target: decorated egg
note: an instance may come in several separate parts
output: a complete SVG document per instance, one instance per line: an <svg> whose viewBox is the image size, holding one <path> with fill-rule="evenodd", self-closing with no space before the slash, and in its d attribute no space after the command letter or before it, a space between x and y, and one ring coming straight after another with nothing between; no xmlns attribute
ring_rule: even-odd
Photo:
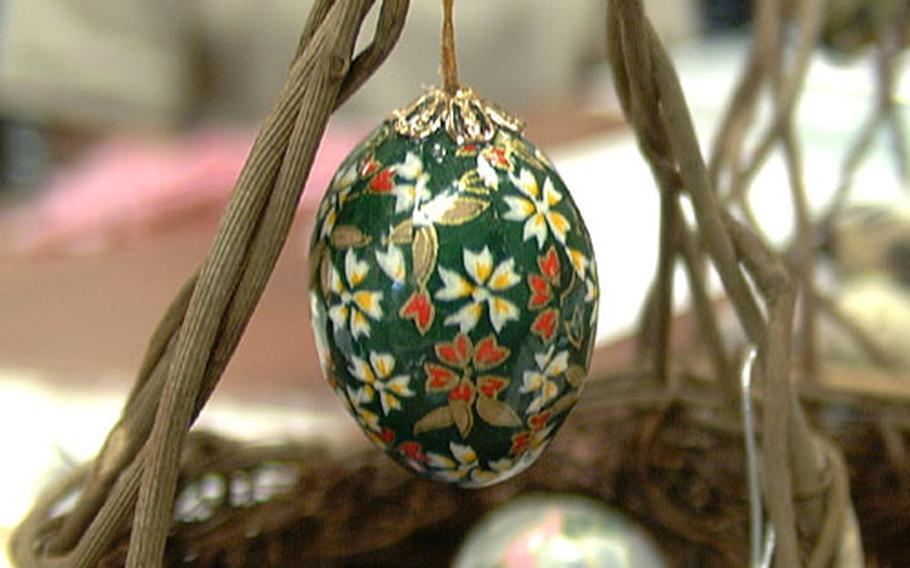
<svg viewBox="0 0 910 568"><path fill-rule="evenodd" d="M501 568L553 568L558 567L589 568L665 568L668 564L650 534L621 511L595 499L571 494L533 494L522 496L490 512L468 533L453 563L454 568L494 567Z"/></svg>
<svg viewBox="0 0 910 568"><path fill-rule="evenodd" d="M591 241L577 206L548 158L523 137L521 123L464 88L452 93L432 89L407 108L398 111L359 145L340 166L319 208L310 250L312 320L324 375L340 399L370 439L401 464L421 475L470 487L482 487L509 478L530 466L547 446L577 400L589 366L597 317L598 284Z"/></svg>

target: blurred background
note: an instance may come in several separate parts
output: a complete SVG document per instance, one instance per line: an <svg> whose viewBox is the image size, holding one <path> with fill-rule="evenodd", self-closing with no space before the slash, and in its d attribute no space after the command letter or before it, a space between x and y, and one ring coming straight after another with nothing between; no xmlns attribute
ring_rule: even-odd
<svg viewBox="0 0 910 568"><path fill-rule="evenodd" d="M206 252L220 214L256 132L281 84L312 2L304 0L3 0L0 4L0 322L0 453L16 457L16 468L0 472L0 543L27 509L42 484L96 452L119 409L158 317ZM552 156L584 212L589 213L603 283L597 367L622 364L630 349L621 340L633 325L656 258L657 193L614 99L605 58L603 1L461 0L455 13L461 81L527 120L529 136ZM249 437L318 435L359 439L347 422L318 375L306 306L306 242L315 207L336 166L370 128L437 81L440 2L415 0L400 44L377 74L332 120L307 187L295 231L246 336L203 422L228 433ZM645 6L677 62L703 140L709 141L747 50L751 2L747 0L648 0ZM837 184L837 168L874 95L868 53L851 58L818 57L813 66L800 120L808 137L807 178L820 204ZM783 239L789 232L784 169L770 165L757 181L768 186L756 208L772 236ZM883 141L859 179L883 200L901 192Z"/></svg>

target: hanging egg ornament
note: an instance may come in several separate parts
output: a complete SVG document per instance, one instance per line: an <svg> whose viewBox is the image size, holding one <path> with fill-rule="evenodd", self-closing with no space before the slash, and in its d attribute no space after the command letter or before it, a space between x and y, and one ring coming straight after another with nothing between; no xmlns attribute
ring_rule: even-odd
<svg viewBox="0 0 910 568"><path fill-rule="evenodd" d="M591 241L578 208L550 161L522 135L522 122L479 98L471 89L432 89L383 123L343 161L320 206L311 245L311 316L325 377L368 437L401 464L423 476L469 487L483 487L506 479L528 468L547 446L577 400L589 366L597 317L598 285Z"/></svg>

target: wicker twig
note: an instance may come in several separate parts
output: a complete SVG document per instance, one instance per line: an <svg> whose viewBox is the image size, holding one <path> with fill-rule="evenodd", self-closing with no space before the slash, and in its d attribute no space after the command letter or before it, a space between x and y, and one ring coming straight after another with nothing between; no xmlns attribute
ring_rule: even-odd
<svg viewBox="0 0 910 568"><path fill-rule="evenodd" d="M234 349L259 298L289 230L297 202L328 117L332 110L355 91L384 60L401 31L408 5L407 0L385 0L373 43L351 62L354 43L372 0L351 2L318 1L306 25L289 78L247 161L206 262L179 294L155 334L120 422L111 432L75 512L68 519L53 548L61 552L76 544L70 555L47 559L47 566L64 561L73 566L92 566L132 511L142 479L133 534L137 546L132 548L130 565L151 566L158 564L169 523L182 438L214 387ZM36 520L26 519L15 542L33 549L34 543L23 536ZM21 561L30 556L22 549Z"/></svg>
<svg viewBox="0 0 910 568"><path fill-rule="evenodd" d="M767 504L778 535L778 562L785 567L801 563L793 498L810 486L817 487L824 470L790 381L790 355L795 298L795 287L783 262L766 248L762 242L720 209L698 146L683 95L669 59L643 14L640 2L633 0L613 0L610 4L611 55L620 97L660 186L665 188L679 177L692 198L701 237L731 297L731 301L751 341L759 346L764 389L768 402L763 418L764 430L763 446ZM801 521L810 527L809 537L813 539L820 533L825 517L824 502L817 500L801 510ZM802 78L776 77L783 90L779 99L782 107L791 104ZM742 280L741 269L745 269L761 291L766 315L758 311L756 299ZM782 109L780 122L787 127L790 111ZM775 57L775 50L771 48L765 57ZM779 31L773 30L769 37L773 39ZM793 159L798 160L794 144Z"/></svg>

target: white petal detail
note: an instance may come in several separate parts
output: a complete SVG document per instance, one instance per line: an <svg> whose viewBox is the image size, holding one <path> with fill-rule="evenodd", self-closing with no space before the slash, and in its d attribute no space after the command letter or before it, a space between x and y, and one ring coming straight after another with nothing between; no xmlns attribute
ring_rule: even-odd
<svg viewBox="0 0 910 568"><path fill-rule="evenodd" d="M463 254L463 261L466 270L476 284L481 285L485 284L492 274L493 268L493 259L488 246L486 246L478 254L468 249L464 249Z"/></svg>
<svg viewBox="0 0 910 568"><path fill-rule="evenodd" d="M374 373L367 362L361 358L354 355L351 359L352 366L349 369L352 375L361 381L370 384L375 382L376 378Z"/></svg>
<svg viewBox="0 0 910 568"><path fill-rule="evenodd" d="M366 317L360 310L354 309L350 309L351 314L350 319L351 333L354 338L365 337L370 337L371 327Z"/></svg>
<svg viewBox="0 0 910 568"><path fill-rule="evenodd" d="M385 379L389 377L393 371L395 366L395 358L390 354L382 354L374 352L370 352L370 363L375 374L380 379Z"/></svg>
<svg viewBox="0 0 910 568"><path fill-rule="evenodd" d="M404 256L400 248L390 243L386 251L378 250L375 253L376 260L382 270L390 279L399 284L404 284L406 277L406 268Z"/></svg>
<svg viewBox="0 0 910 568"><path fill-rule="evenodd" d="M523 221L535 213L536 209L535 205L530 201L524 198L512 196L506 196L502 198L509 207L509 211L504 214L502 218L511 221Z"/></svg>
<svg viewBox="0 0 910 568"><path fill-rule="evenodd" d="M565 372L568 368L568 358L569 354L568 351L562 351L551 361L544 372L549 377L556 377Z"/></svg>
<svg viewBox="0 0 910 568"><path fill-rule="evenodd" d="M383 384L383 389L384 389L401 397L409 397L414 396L414 392L409 388L410 376L408 375L399 375L388 381Z"/></svg>
<svg viewBox="0 0 910 568"><path fill-rule="evenodd" d="M540 196L540 192L537 181L532 173L526 169L522 169L518 178L512 177L513 183L526 195L537 201Z"/></svg>
<svg viewBox="0 0 910 568"><path fill-rule="evenodd" d="M352 294L354 304L365 314L374 320L378 320L382 317L383 313L381 306L381 301L383 296L382 292L364 291L357 291Z"/></svg>
<svg viewBox="0 0 910 568"><path fill-rule="evenodd" d="M567 219L561 214L555 211L551 211L546 214L546 219L549 226L557 240L562 244L565 244L567 232L571 229L571 225Z"/></svg>
<svg viewBox="0 0 910 568"><path fill-rule="evenodd" d="M424 172L424 167L420 158L415 154L409 151L405 158L405 163L394 166L396 173L402 177L411 180L415 180Z"/></svg>
<svg viewBox="0 0 910 568"><path fill-rule="evenodd" d="M509 258L498 265L489 280L488 285L489 289L497 291L507 290L522 280L514 270L515 262L513 258Z"/></svg>
<svg viewBox="0 0 910 568"><path fill-rule="evenodd" d="M499 188L499 178L497 173L481 152L477 157L477 172L486 187L496 190Z"/></svg>
<svg viewBox="0 0 910 568"><path fill-rule="evenodd" d="M457 272L438 266L438 272L444 283L444 287L436 292L435 297L436 299L449 301L470 296L474 290L474 286L459 274Z"/></svg>
<svg viewBox="0 0 910 568"><path fill-rule="evenodd" d="M489 316L492 324L497 333L501 331L505 324L511 321L517 321L520 316L520 310L514 304L503 298L492 295L488 301L489 307Z"/></svg>
<svg viewBox="0 0 910 568"><path fill-rule="evenodd" d="M349 309L345 304L337 304L330 307L328 314L333 324L334 331L336 332L346 327Z"/></svg>
<svg viewBox="0 0 910 568"><path fill-rule="evenodd" d="M544 184L543 203L545 203L548 208L550 208L559 203L562 199L562 194L557 191L553 185L551 179L547 178Z"/></svg>
<svg viewBox="0 0 910 568"><path fill-rule="evenodd" d="M456 462L450 458L439 454L428 452L426 455L428 465L435 469L447 469L452 470L457 466Z"/></svg>
<svg viewBox="0 0 910 568"><path fill-rule="evenodd" d="M345 273L347 281L349 287L353 288L359 286L366 277L369 271L369 266L366 262L358 260L352 248L347 250L345 261Z"/></svg>
<svg viewBox="0 0 910 568"><path fill-rule="evenodd" d="M392 190L392 194L396 196L395 213L400 213L406 211L412 207L414 203L417 189L414 185L396 185Z"/></svg>
<svg viewBox="0 0 910 568"><path fill-rule="evenodd" d="M513 460L508 458L503 458L489 463L489 467L495 472L500 473L505 472L512 468L515 464Z"/></svg>
<svg viewBox="0 0 910 568"><path fill-rule="evenodd" d="M462 333L467 333L475 328L483 312L483 307L482 303L472 302L464 306L457 312L447 317L444 321L444 325L458 325Z"/></svg>
<svg viewBox="0 0 910 568"><path fill-rule="evenodd" d="M428 201L429 192L418 187L418 192L423 194L420 198L421 204L414 214L414 226L424 226L434 224L443 218L447 212L451 209L457 198L457 194L448 191L439 194L435 197Z"/></svg>
<svg viewBox="0 0 910 568"><path fill-rule="evenodd" d="M393 410L401 410L401 403L395 396L390 393L384 391L380 391L379 396L383 414L388 415Z"/></svg>
<svg viewBox="0 0 910 568"><path fill-rule="evenodd" d="M523 240L528 240L532 238L536 238L538 243L538 248L542 249L548 233L547 229L548 221L543 213L536 213L528 218L524 225Z"/></svg>
<svg viewBox="0 0 910 568"><path fill-rule="evenodd" d="M536 353L534 357L537 364L539 370L544 371L552 357L553 352L555 347L551 346L546 352L542 353Z"/></svg>
<svg viewBox="0 0 910 568"><path fill-rule="evenodd" d="M536 391L542 388L543 384L546 380L544 375L535 371L525 371L523 375L523 383L520 389L520 393L528 393Z"/></svg>
<svg viewBox="0 0 910 568"><path fill-rule="evenodd" d="M542 393L541 395L535 398L530 404L527 409L527 414L535 414L539 412L543 407L545 403L544 396Z"/></svg>
<svg viewBox="0 0 910 568"><path fill-rule="evenodd" d="M469 446L458 444L454 442L450 442L449 446L452 454L459 463L464 466L473 464L478 460L477 455L473 449Z"/></svg>
<svg viewBox="0 0 910 568"><path fill-rule="evenodd" d="M593 279L589 278L585 280L586 292L584 299L585 303L591 303L597 298L598 294L598 289Z"/></svg>
<svg viewBox="0 0 910 568"><path fill-rule="evenodd" d="M362 404L370 403L372 399L371 391L367 391L367 389L363 387L356 389L347 386L346 391L350 402L354 407L358 407Z"/></svg>
<svg viewBox="0 0 910 568"><path fill-rule="evenodd" d="M331 268L330 279L331 280L330 285L331 291L337 295L341 295L345 290L344 285L341 279L340 275L333 265Z"/></svg>
<svg viewBox="0 0 910 568"><path fill-rule="evenodd" d="M582 252L572 248L566 248L571 262L576 272L579 277L584 277L585 272L589 264L589 260L587 258Z"/></svg>
<svg viewBox="0 0 910 568"><path fill-rule="evenodd" d="M357 408L356 411L359 418L363 425L367 427L369 430L379 433L381 429L378 415L368 410L361 408Z"/></svg>

